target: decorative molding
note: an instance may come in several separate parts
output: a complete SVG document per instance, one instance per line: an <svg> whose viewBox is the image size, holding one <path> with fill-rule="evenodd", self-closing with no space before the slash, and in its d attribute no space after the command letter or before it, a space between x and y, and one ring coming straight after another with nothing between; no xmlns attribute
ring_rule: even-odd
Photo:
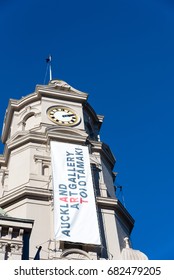
<svg viewBox="0 0 174 280"><path fill-rule="evenodd" d="M22 250L23 246L22 244L12 243L11 245L10 243L11 255L18 254L22 255L20 254L22 254Z"/></svg>
<svg viewBox="0 0 174 280"><path fill-rule="evenodd" d="M60 256L60 258L65 259L63 258L67 259L71 259L86 260L91 260L91 259L90 255L86 252L82 250L78 249L72 249L74 248L70 249L64 250Z"/></svg>
<svg viewBox="0 0 174 280"><path fill-rule="evenodd" d="M92 154L96 152L97 152L103 156L110 165L110 166L112 170L115 164L116 160L108 145L102 142L98 141L89 140L89 142L91 145L91 150Z"/></svg>
<svg viewBox="0 0 174 280"><path fill-rule="evenodd" d="M56 82L52 84L42 86L40 85L36 86L35 92L26 96L19 100L11 99L10 99L7 110L6 111L2 135L2 142L5 143L7 139L13 116L14 112L18 112L24 108L26 107L31 108L31 103L41 100L42 96L49 98L60 99L72 101L79 103L85 103L88 97L88 94L82 92L74 89L74 88L70 86L67 87L65 82L60 81L56 80Z"/></svg>
<svg viewBox="0 0 174 280"><path fill-rule="evenodd" d="M37 200L46 201L50 201L52 198L52 193L50 190L42 188L36 188L28 186L21 186L23 187L16 188L16 189L12 191L7 193L6 196L0 198L0 207L4 207L3 208L7 207L12 204L16 203L19 201L25 199L23 198L28 198Z"/></svg>
<svg viewBox="0 0 174 280"><path fill-rule="evenodd" d="M75 130L75 129L69 127L63 128L53 127L55 128L48 129L46 135L47 133L47 139L48 137L49 141L51 140L57 140L61 142L75 143L80 144L85 144L88 136L84 131L81 131L78 129Z"/></svg>
<svg viewBox="0 0 174 280"><path fill-rule="evenodd" d="M119 200L117 199L102 197L97 197L96 200L99 207L103 210L110 211L108 210L113 210L116 216L120 221L127 229L130 234L133 228L134 224L135 221L129 213Z"/></svg>
<svg viewBox="0 0 174 280"><path fill-rule="evenodd" d="M33 225L33 220L22 219L7 217L0 217L0 232L1 230L0 239L0 259L3 260L21 260L22 258L23 240L23 236L25 232L29 233L30 235Z"/></svg>
<svg viewBox="0 0 174 280"><path fill-rule="evenodd" d="M8 245L8 243L0 240L0 253L5 253L7 245Z"/></svg>
<svg viewBox="0 0 174 280"><path fill-rule="evenodd" d="M97 115L94 110L88 102L87 101L84 105L84 112L86 109L86 113L91 116L92 116L93 120L93 121L97 124L99 131L103 122L104 116L102 115Z"/></svg>

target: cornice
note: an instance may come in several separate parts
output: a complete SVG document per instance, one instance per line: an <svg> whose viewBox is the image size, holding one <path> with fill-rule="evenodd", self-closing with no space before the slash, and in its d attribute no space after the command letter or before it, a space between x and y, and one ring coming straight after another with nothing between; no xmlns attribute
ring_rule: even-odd
<svg viewBox="0 0 174 280"><path fill-rule="evenodd" d="M0 167L3 166L5 166L5 160L4 155L0 155Z"/></svg>
<svg viewBox="0 0 174 280"><path fill-rule="evenodd" d="M51 140L56 141L69 143L78 144L84 145L86 142L86 137L80 135L76 135L59 133L59 134L53 132L49 132L47 133L49 141Z"/></svg>
<svg viewBox="0 0 174 280"><path fill-rule="evenodd" d="M8 135L8 131L12 120L13 115L15 111L19 111L23 108L30 104L39 100L41 100L42 96L54 99L61 99L69 101L81 103L85 103L88 97L88 94L86 93L81 92L74 89L70 86L71 90L63 84L63 86L58 86L58 87L54 84L50 84L48 85L37 85L34 93L29 94L19 100L14 99L10 99L9 102L6 112L4 120L4 124L2 134L2 141L4 144L6 140Z"/></svg>
<svg viewBox="0 0 174 280"><path fill-rule="evenodd" d="M99 141L94 141L90 140L88 141L92 144L91 145L92 152L97 152L101 154L107 161L108 162L110 163L112 169L114 167L116 160L108 145L104 143Z"/></svg>
<svg viewBox="0 0 174 280"><path fill-rule="evenodd" d="M88 136L86 132L83 131L78 129L74 129L69 127L59 128L61 127L53 127L49 129L48 128L46 133L48 141L53 140L63 142L78 144L85 144Z"/></svg>
<svg viewBox="0 0 174 280"><path fill-rule="evenodd" d="M82 94L87 94L81 91L76 89L70 85L66 82L62 80L56 79L54 79L50 81L48 85L44 86L45 87L51 88L50 87L57 89L56 90L60 89L59 90L73 93Z"/></svg>
<svg viewBox="0 0 174 280"><path fill-rule="evenodd" d="M15 227L24 228L26 230L31 230L33 226L34 222L34 220L30 219L17 218L4 216L0 216L0 225L3 226L7 227L7 226L11 227Z"/></svg>
<svg viewBox="0 0 174 280"><path fill-rule="evenodd" d="M32 199L36 200L47 201L51 200L52 194L53 193L49 190L41 188L37 188L29 186L23 186L19 188L17 188L9 192L4 196L0 198L0 207L2 207L4 209L11 205L13 205L19 201L20 201L26 198Z"/></svg>
<svg viewBox="0 0 174 280"><path fill-rule="evenodd" d="M84 110L85 110L91 115L94 120L94 123L95 121L98 125L98 129L100 129L103 122L104 116L102 115L97 115L93 108L92 107L87 101L85 104L84 102Z"/></svg>
<svg viewBox="0 0 174 280"><path fill-rule="evenodd" d="M54 88L47 88L49 89L42 87L44 86L37 87L37 92L39 96L49 97L50 98L62 100L62 99L67 101L71 101L75 102L82 103L86 102L88 95L83 93L84 94L78 94L74 92L63 92Z"/></svg>
<svg viewBox="0 0 174 280"><path fill-rule="evenodd" d="M15 139L14 137L8 140L6 143L7 146L9 150L15 149L29 142L41 144L45 144L47 139L46 138L45 133L35 132L29 131L28 133L28 131L23 133L21 132L17 133Z"/></svg>
<svg viewBox="0 0 174 280"><path fill-rule="evenodd" d="M84 145L86 142L87 136L86 132L82 131L78 129L74 130L73 128L65 128L52 126L47 128L46 132L27 131L21 131L16 133L12 138L7 141L5 146L4 153L5 154L0 157L0 165L7 165L8 159L10 155L11 151L12 151L29 143L33 143L41 145L48 145L51 139L52 140L64 142Z"/></svg>
<svg viewBox="0 0 174 280"><path fill-rule="evenodd" d="M9 102L8 107L7 107L5 116L4 120L4 124L2 134L1 140L2 138L2 143L5 143L6 140L8 135L8 130L10 126L14 112L15 111L19 111L24 107L31 103L32 102L36 101L40 99L37 93L33 93L24 97L19 100L14 99L10 99Z"/></svg>
<svg viewBox="0 0 174 280"><path fill-rule="evenodd" d="M132 230L133 229L134 223L135 222L131 215L129 213L126 209L118 199L107 198L103 197L97 197L97 203L101 209L103 209L114 210L116 215L124 225L127 229L130 234Z"/></svg>
<svg viewBox="0 0 174 280"><path fill-rule="evenodd" d="M10 154L11 151L20 147L26 144L32 142L30 143L43 144L47 144L47 139L45 135L45 134L37 132L31 133L33 132L21 133L23 132L16 134L16 138L9 139L6 143L4 151L3 159L4 158L3 164L6 165L8 165L7 164ZM1 164L1 160L0 162Z"/></svg>

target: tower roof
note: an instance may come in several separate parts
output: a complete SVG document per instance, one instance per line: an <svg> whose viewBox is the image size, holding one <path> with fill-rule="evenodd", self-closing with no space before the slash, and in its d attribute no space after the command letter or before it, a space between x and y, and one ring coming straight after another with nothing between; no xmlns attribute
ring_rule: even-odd
<svg viewBox="0 0 174 280"><path fill-rule="evenodd" d="M129 238L127 237L124 238L125 244L125 248L122 249L121 255L123 260L148 260L147 256L142 252L138 250L133 249L130 247Z"/></svg>

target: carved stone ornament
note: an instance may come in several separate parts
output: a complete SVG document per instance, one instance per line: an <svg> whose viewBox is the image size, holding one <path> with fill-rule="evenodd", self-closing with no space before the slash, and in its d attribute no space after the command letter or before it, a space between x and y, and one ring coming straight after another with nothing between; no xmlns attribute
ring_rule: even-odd
<svg viewBox="0 0 174 280"><path fill-rule="evenodd" d="M10 246L11 250L11 254L22 254L22 250L23 246L19 244L11 244Z"/></svg>
<svg viewBox="0 0 174 280"><path fill-rule="evenodd" d="M6 250L7 243L5 242L0 242L0 252L5 252Z"/></svg>
<svg viewBox="0 0 174 280"><path fill-rule="evenodd" d="M65 259L84 260L89 260L91 259L89 255L89 254L82 250L78 249L68 249L64 251L63 252L60 257L60 258Z"/></svg>
<svg viewBox="0 0 174 280"><path fill-rule="evenodd" d="M60 80L52 80L48 83L51 85L55 85L57 87L61 87L66 89L70 89L72 87L64 81Z"/></svg>

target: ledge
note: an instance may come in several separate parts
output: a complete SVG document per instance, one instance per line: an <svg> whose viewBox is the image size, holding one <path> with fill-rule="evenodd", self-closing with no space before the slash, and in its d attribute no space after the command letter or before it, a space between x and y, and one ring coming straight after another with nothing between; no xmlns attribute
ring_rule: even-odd
<svg viewBox="0 0 174 280"><path fill-rule="evenodd" d="M27 229L32 229L34 222L34 220L30 219L16 218L12 217L8 217L0 216L0 225L3 226L8 227L6 226L15 227Z"/></svg>
<svg viewBox="0 0 174 280"><path fill-rule="evenodd" d="M41 188L36 188L28 186L23 186L21 187L11 191L4 196L0 198L0 207L4 208L9 206L25 198L35 199L36 200L47 201L51 200L52 192L49 190L48 190Z"/></svg>
<svg viewBox="0 0 174 280"><path fill-rule="evenodd" d="M97 197L97 203L100 207L102 209L114 210L117 217L120 218L121 221L128 230L128 231L130 234L134 226L134 222L135 222L133 218L122 204L119 200L106 197Z"/></svg>
<svg viewBox="0 0 174 280"><path fill-rule="evenodd" d="M116 162L116 160L108 145L102 142L98 141L89 140L90 144L91 142L92 148L92 152L98 152L102 154L100 155L103 155L110 164L111 165L111 169L113 169Z"/></svg>

